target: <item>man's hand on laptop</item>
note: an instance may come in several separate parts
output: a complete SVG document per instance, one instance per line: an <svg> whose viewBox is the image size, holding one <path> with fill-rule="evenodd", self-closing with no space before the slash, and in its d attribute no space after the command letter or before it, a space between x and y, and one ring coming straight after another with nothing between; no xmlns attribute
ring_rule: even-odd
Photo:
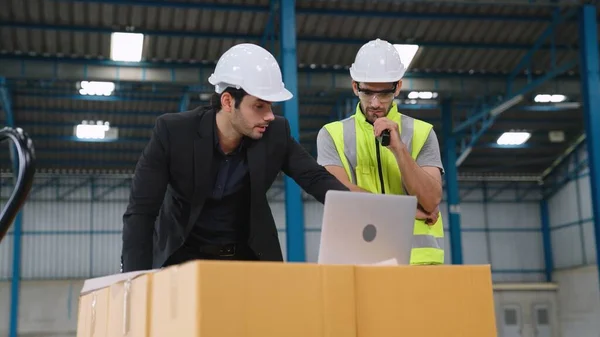
<svg viewBox="0 0 600 337"><path fill-rule="evenodd" d="M432 225L436 223L438 219L439 215L439 207L435 207L437 208L431 213L426 212L421 206L422 205L417 205L416 219L421 220L425 220L425 224Z"/></svg>

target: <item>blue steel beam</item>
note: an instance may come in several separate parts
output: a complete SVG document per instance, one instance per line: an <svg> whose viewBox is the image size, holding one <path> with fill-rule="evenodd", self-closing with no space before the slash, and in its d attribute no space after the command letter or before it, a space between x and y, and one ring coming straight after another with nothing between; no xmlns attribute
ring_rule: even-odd
<svg viewBox="0 0 600 337"><path fill-rule="evenodd" d="M87 179L80 183L71 187L71 188L64 192L60 195L58 195L56 199L59 201L63 201L65 198L79 190L85 187L89 184L90 184L93 178L94 177L89 177L91 178Z"/></svg>
<svg viewBox="0 0 600 337"><path fill-rule="evenodd" d="M31 196L35 195L37 193L47 187L51 187L55 185L58 181L58 178L50 178L52 179L48 179L46 182L42 183L34 184L29 194Z"/></svg>
<svg viewBox="0 0 600 337"><path fill-rule="evenodd" d="M128 187L131 183L131 178L127 178L116 184L110 186L98 194L92 194L92 200L97 201L101 200L107 195L116 190L120 188L128 188ZM99 187L98 184L95 184L96 187Z"/></svg>
<svg viewBox="0 0 600 337"><path fill-rule="evenodd" d="M521 71L527 68L531 63L535 52L540 49L546 44L546 40L550 39L551 63L553 69L556 65L556 54L555 31L558 25L562 24L565 20L575 16L576 12L577 12L575 7L563 15L560 12L561 8L556 8L553 14L553 20L549 25L536 40L534 44L531 48L511 72L508 77L507 89L507 93L512 93L512 82Z"/></svg>
<svg viewBox="0 0 600 337"><path fill-rule="evenodd" d="M178 85L158 83L142 84L135 82L120 82L115 88L115 92L137 92L141 91L149 93L161 93L178 94L185 90L194 91L203 91L210 92L210 86L198 86ZM79 89L73 81L60 79L48 79L28 78L30 79L12 80L8 81L12 89L26 88L29 89L62 89L66 90ZM199 66L209 72L209 66L200 64ZM131 62L119 62L114 64L131 65ZM101 59L89 59L93 63ZM82 58L74 58L79 61L84 62ZM109 62L116 62L118 61L105 60ZM147 61L141 61L142 63L148 64ZM22 57L27 60L27 55ZM157 62L160 63L169 63L167 62Z"/></svg>
<svg viewBox="0 0 600 337"><path fill-rule="evenodd" d="M538 130L532 130L532 135L539 135L547 138L547 129L538 128ZM489 136L498 137L505 132L503 130L490 130L485 134ZM316 135L320 128L307 128L309 127L303 129L303 135L314 134ZM572 127L572 126L567 129L562 129L567 133L575 133L580 132L581 128L579 127ZM481 145L478 143L473 145L473 147L478 147ZM422 120L429 121L426 118ZM522 146L527 148L527 145ZM444 123L442 121L440 124ZM542 125L544 124L539 124Z"/></svg>
<svg viewBox="0 0 600 337"><path fill-rule="evenodd" d="M83 110L57 109L52 109L47 111L44 109L34 109L30 110L22 109L15 109L16 111L23 112L26 118L31 119L26 113L33 112L41 112L45 114L66 114L81 115L130 116L156 117L167 112L164 111L156 112L139 111L139 113L135 111L109 111L95 110L95 112ZM521 127L525 127L529 124L534 124L539 129L545 129L556 125L560 125L562 129L571 128L580 124L576 118L554 118L550 120L545 120L541 118L509 118L497 122L497 124L517 124ZM305 127L302 131L309 132L316 132L320 129L321 125L328 121L330 117L325 115L300 115L300 121L304 122ZM73 126L73 124L66 122L42 121L37 122L31 121L23 121L23 126ZM123 128L152 128L152 123L146 124L137 123L135 124L126 124L114 125ZM442 122L442 118L432 118L424 117L420 119L433 124L438 124ZM184 104L180 104L178 111L185 111L188 106Z"/></svg>
<svg viewBox="0 0 600 337"><path fill-rule="evenodd" d="M136 146L134 143L146 143L149 139L146 137L124 137L113 139L86 140L80 139L74 136L66 136L51 134L36 134L32 136L35 140L72 142L80 144L89 143L111 143L132 144ZM531 143L527 143L522 145L508 146L502 146L495 143L479 143L475 146L478 148L487 148L508 150L521 149L533 149L542 150L559 148L550 144L542 143ZM117 150L100 148L96 149L90 149L86 148L80 151L85 151L101 153L109 151L112 153L138 153L141 149L121 149ZM54 148L45 146L41 146L38 152L43 155L49 151L55 153L67 153L70 151L79 151L79 149L67 148L62 147L58 148ZM300 144L307 146L315 146L314 139L301 139ZM509 152L506 155L512 155L515 153Z"/></svg>
<svg viewBox="0 0 600 337"><path fill-rule="evenodd" d="M530 186L530 187L520 191L522 191L521 193L517 191L516 196L516 200L517 202L521 202L525 200L527 196L534 192L536 193L539 198L542 194L542 190L541 186L537 185ZM517 190L520 190L518 189L519 185L517 185Z"/></svg>
<svg viewBox="0 0 600 337"><path fill-rule="evenodd" d="M496 14L492 15L480 14L456 13L447 14L414 12L354 10L334 9L321 8L317 9L299 7L295 9L297 15L319 15L328 16L351 17L385 18L410 20L410 19L422 21L422 20L463 21L467 20L484 21L532 22L549 22L552 18L547 16L529 15L504 15ZM257 13L266 13L270 10L268 6L244 4L245 5L208 3L191 3L178 1L126 0L55 0L53 1L87 3L139 6L167 8L225 11Z"/></svg>
<svg viewBox="0 0 600 337"><path fill-rule="evenodd" d="M583 212L582 207L582 200L581 193L580 182L578 178L579 174L575 177L575 196L576 194L575 202L577 206L577 217L578 221L582 221L583 218L582 213ZM582 264L587 266L587 255L585 241L585 230L582 222L579 223L580 245L582 256ZM575 152L573 158L575 163L580 163L579 152Z"/></svg>
<svg viewBox="0 0 600 337"><path fill-rule="evenodd" d="M107 154L114 155L135 155L135 159L140 155L144 145L149 139L140 137L135 139L127 138L115 143L128 144L133 145L129 148L118 148L118 149L99 147L93 147L82 145L87 142L80 141L73 145L51 146L42 145L35 148L41 157L50 154L63 154L86 155L90 156L95 155ZM492 160L499 155L507 155L503 158L519 156L510 150L521 149L526 149L533 148L538 151L545 150L554 150L559 148L546 145L539 145L536 147L518 147L518 146L502 148L503 147L496 147L492 144L480 144L481 148L495 148L508 150L502 154L492 155L487 154L477 155L477 158L488 159ZM310 141L302 140L300 145L313 148L315 147L315 141ZM37 140L58 140L63 139L59 136L51 137L33 137ZM137 142L143 144L134 144ZM530 155L530 152L524 155Z"/></svg>
<svg viewBox="0 0 600 337"><path fill-rule="evenodd" d="M582 45L580 51L580 64L581 82L584 112L588 158L588 163L590 179L591 203L592 215L594 219L594 227L596 247L596 263L598 267L599 278L600 276L600 135L598 131L600 127L600 71L598 47L598 37L597 35L598 25L596 21L596 6L592 5L583 5L580 10L579 23L579 36Z"/></svg>
<svg viewBox="0 0 600 337"><path fill-rule="evenodd" d="M63 141L67 142L90 143L137 143L135 142L147 143L150 139L147 137L122 137L115 139L95 139L83 140L74 136L65 136L53 134L36 134L31 137L36 140L42 140Z"/></svg>
<svg viewBox="0 0 600 337"><path fill-rule="evenodd" d="M129 143L146 142L149 140L145 137L122 137L114 139L80 139L74 136L69 136L47 133L35 133L32 137L37 140L45 140L60 141L82 143ZM519 145L499 145L493 142L479 142L472 148L483 148L503 150L528 149L536 149L541 151L548 149L559 149L561 145L553 145L552 143L540 142L529 142ZM64 122L35 122L27 121L19 124L24 127L42 127L46 128L50 127L70 128L74 125ZM312 129L304 128L300 130L301 145L314 145L313 141L318 128ZM116 125L121 129L131 129L135 130L144 129L151 130L147 126L134 124L128 125ZM489 134L499 136L503 131L497 131ZM40 153L43 153L47 148L40 148ZM568 129L564 131L570 132Z"/></svg>
<svg viewBox="0 0 600 337"><path fill-rule="evenodd" d="M570 182L578 179L582 176L581 172L587 167L589 167L588 158L580 161L576 161L572 169L567 168L563 174L559 175L551 182L546 182L544 189L544 196L547 200L551 198ZM576 157L575 153L569 158Z"/></svg>
<svg viewBox="0 0 600 337"><path fill-rule="evenodd" d="M36 134L31 137L36 140L43 140L60 141L80 143L145 143L149 141L148 137L124 137L116 139L107 139L109 140L99 139L98 140L90 139L86 140L80 139L74 136L65 136L53 134ZM301 140L301 145L312 145L313 143L306 140ZM41 147L39 153L43 154L46 148L47 147ZM103 150L108 151L114 152L114 150ZM66 148L61 151L68 151Z"/></svg>
<svg viewBox="0 0 600 337"><path fill-rule="evenodd" d="M457 165L459 165L468 157L472 150L474 145L489 128L493 125L495 121L502 113L521 102L524 98L524 96L548 81L576 66L578 63L578 59L570 59L559 65L553 63L550 71L535 80L531 78L526 85L516 90L513 83L516 75L520 69L516 69L508 78L506 88L505 98L491 108L484 106L474 114L454 128L453 132L457 134L463 134L468 128L472 129L470 133L464 137L461 146L461 152L457 159ZM557 26L577 13L576 7L563 15L557 10L553 20L537 40L532 49L523 58L518 67L522 67L521 63L527 63L532 61L532 54L544 44L546 39L553 35ZM550 47L555 48L554 39L552 39Z"/></svg>
<svg viewBox="0 0 600 337"><path fill-rule="evenodd" d="M90 95L68 94L35 93L23 92L18 92L14 95L22 97L35 97L44 98L61 99L81 101L103 101L107 102L126 101L141 101L145 102L149 101L156 102L168 102L177 103L182 101L176 97L170 98L166 97L164 98L153 96L141 97L138 94L137 97L117 96L98 96Z"/></svg>
<svg viewBox="0 0 600 337"><path fill-rule="evenodd" d="M299 121L298 90L296 37L296 29L295 0L284 0L279 2L280 9L281 41L281 56L283 79L288 89L295 97L283 103L283 107L284 115L289 122L291 135L294 139L299 140ZM301 262L305 261L305 252L304 209L301 189L290 177L286 176L285 181L286 236L287 248L287 260L293 262Z"/></svg>
<svg viewBox="0 0 600 337"><path fill-rule="evenodd" d="M131 94L157 95L162 96L171 96L178 95L188 91L211 92L208 87L191 88L186 85L178 85L154 83L138 86L139 83L129 82L131 83L121 82L116 85L112 94L126 95ZM79 92L78 81L72 81L56 79L47 80L43 79L37 80L26 79L17 81L13 80L9 82L11 91L27 90L29 92L40 92L45 93L49 92L60 93ZM95 60L90 60L92 66Z"/></svg>
<svg viewBox="0 0 600 337"><path fill-rule="evenodd" d="M92 4L122 5L137 6L162 8L183 9L211 10L218 11L235 11L255 13L264 13L268 12L268 6L252 5L251 4L245 5L224 4L214 3L192 3L179 1L151 0L69 0L52 0L55 2L66 2Z"/></svg>
<svg viewBox="0 0 600 337"><path fill-rule="evenodd" d="M144 34L146 36L157 36L190 38L217 39L252 40L260 43L263 37L263 34L258 35L225 33L211 32L177 31L136 29L135 32ZM69 25L51 24L39 24L8 22L3 21L0 24L0 28L65 31L66 32L109 34L116 32L129 32L125 29L117 29L105 27L96 27ZM522 44L476 43L429 41L420 41L419 40L394 40L395 43L408 43L417 44L422 47L449 48L479 49L494 50L528 50L532 46L528 44ZM340 37L333 39L329 37L313 36L301 36L297 38L297 42L337 44L344 44L361 45L365 43L365 39L360 39L344 38ZM572 46L566 45L556 45L555 49L566 50L572 49ZM550 47L540 47L546 49Z"/></svg>
<svg viewBox="0 0 600 337"><path fill-rule="evenodd" d="M136 63L105 60L66 57L62 58L24 55L7 55L0 53L0 75L17 80L34 78L38 80L72 82L84 80L113 81L119 86L138 83L163 87L168 85L187 86L196 86L200 83L206 83L207 76L215 67L205 64L193 64L189 62L159 62L147 61ZM436 91L441 94L450 94L456 99L462 96L471 96L492 92L503 93L506 89L505 77L494 75L476 74L468 75L453 73L438 73L410 73L405 75L403 90ZM300 89L323 90L327 92L350 92L351 82L347 69L298 67ZM577 77L564 75L558 80L543 84L538 90L551 91L559 91L568 96L580 94L579 81ZM517 81L520 85L527 85L527 78L520 75ZM212 90L207 86L202 86L206 92Z"/></svg>
<svg viewBox="0 0 600 337"><path fill-rule="evenodd" d="M163 110L157 111L135 110L122 110L94 109L85 110L56 108L47 109L34 106L22 106L14 108L17 112L33 112L49 114L103 114L133 116L157 116L166 112ZM510 110L525 112L551 112L574 111L578 109L564 108L545 105L540 106L532 105L530 106L523 106L515 107ZM343 118L341 106L342 102L335 102L330 115L313 114L302 114L301 119L317 119L330 120L338 118ZM438 105L424 105L398 104L398 110L415 110L419 111L434 110L438 110ZM300 106L329 106L331 103L312 103L301 101L299 103ZM524 119L516 118L509 121L529 123L540 122L538 119ZM425 118L427 122L441 123L441 118ZM557 120L557 123L567 122L568 120L573 121L574 118ZM208 102L201 102L200 104L208 104ZM153 101L151 98L147 101ZM506 118L501 121L507 121ZM553 118L551 121L556 122Z"/></svg>
<svg viewBox="0 0 600 337"><path fill-rule="evenodd" d="M115 90L111 96L80 95L73 90L62 88L42 88L29 85L16 85L10 86L14 96L22 96L80 100L121 101L137 100L152 101L177 102L181 93L171 90L141 90L137 91L133 90ZM582 106L579 102L568 102L566 103L537 103L532 105L512 107L512 110L516 110L532 112L547 112L577 110ZM345 95L341 95L335 100L330 96L323 98L311 95L303 95L300 105L329 106L337 104L342 104L347 97ZM398 99L397 105L400 110L438 110L441 106L435 101L412 104L402 103L402 99ZM196 96L190 96L192 92L185 89L181 90L188 94L188 98L184 96L181 100L188 99L188 104L193 101L196 104L208 104L210 101L200 99ZM470 109L474 106L472 102L458 102L453 106L458 109ZM212 94L213 89L205 93ZM21 107L20 110L25 109Z"/></svg>
<svg viewBox="0 0 600 337"><path fill-rule="evenodd" d="M451 256L452 264L463 264L461 229L460 202L457 166L455 165L456 159L457 136L452 131L453 120L452 113L452 105L451 100L447 99L442 102L442 111L443 121L442 132L444 141L445 165L445 182L447 198L448 217L448 226L450 235L451 251Z"/></svg>
<svg viewBox="0 0 600 337"><path fill-rule="evenodd" d="M190 103L190 95L187 91L186 93L184 93L180 101L179 106L179 112L187 111ZM84 97L86 97L85 95ZM157 113L156 115L158 115Z"/></svg>
<svg viewBox="0 0 600 337"><path fill-rule="evenodd" d="M77 75L82 72L84 81L87 76L89 66L104 67L140 68L145 71L157 69L170 73L171 81L154 81L142 75L139 79L128 79L115 76L113 81L118 83L137 84L141 82L150 83L158 87L177 85L189 85L177 81L173 73L180 69L186 71L190 69L199 70L202 75L194 78L195 82L189 87L195 91L211 92L215 88L209 85L197 85L201 82L205 82L209 75L214 69L215 61L211 61L198 63L187 60L181 60L174 62L145 60L138 62L127 62L96 58L47 56L23 54L0 53L0 60L11 61L18 61L18 72L25 73L30 66L42 62L54 65L53 73L54 77L49 78L40 74L34 78L38 81L73 82L55 75L59 70L58 65L82 65L82 70L78 71ZM478 86L484 81L503 80L503 91L506 86L506 74L482 73L467 74L460 72L442 72L430 71L428 72L408 72L402 77L406 80L403 88L420 91L427 91L413 85L412 79L430 79L434 80L447 79L458 79L462 80L469 79L477 80ZM298 66L299 73L304 75L319 74L331 75L338 74L348 75L348 69L334 67L334 65L326 65L320 67L312 68L305 66ZM576 75L563 75L554 77L558 80L565 81L575 81ZM519 74L518 79L529 80L527 74ZM32 80L32 77L14 77L25 80ZM498 91L494 88L490 88L487 82L488 90ZM437 87L442 87L444 83L438 83ZM79 77L74 81L82 81ZM434 87L430 91L437 91Z"/></svg>
<svg viewBox="0 0 600 337"><path fill-rule="evenodd" d="M277 0L270 0L269 3L268 17L263 33L260 44L262 47L274 53L275 26L276 8L277 4ZM270 46L267 45L267 42L269 42Z"/></svg>
<svg viewBox="0 0 600 337"><path fill-rule="evenodd" d="M573 152L579 150L582 145L585 144L586 136L584 130L583 134L580 134L566 149L552 164L552 165L545 170L541 176L544 180L547 176L548 177L554 173L557 168L567 161L568 161Z"/></svg>
<svg viewBox="0 0 600 337"><path fill-rule="evenodd" d="M554 268L553 253L551 235L550 221L549 216L548 203L547 199L542 199L540 202L540 211L542 231L543 247L544 251L545 273L546 282L552 282L552 275Z"/></svg>
<svg viewBox="0 0 600 337"><path fill-rule="evenodd" d="M310 8L300 8L296 10L298 14L315 16L316 15L321 15L325 17L337 16L338 17L364 17L371 18L413 20L421 21L425 20L460 21L466 21L470 20L479 21L493 21L516 22L547 22L551 21L551 17L545 16L519 15L504 15L496 14L492 15L480 14L456 13L447 14L441 13L429 13L401 11L372 11L333 9Z"/></svg>
<svg viewBox="0 0 600 337"><path fill-rule="evenodd" d="M493 199L509 189L515 189L514 182L507 182L495 191L495 193L487 196L487 201L489 201L493 200Z"/></svg>
<svg viewBox="0 0 600 337"><path fill-rule="evenodd" d="M575 161L573 169L570 168L571 161L577 152L584 146L586 138L584 134L580 135L545 171L540 175L544 182L544 194L547 199L551 198L554 194L570 181L577 178L583 169L587 167L587 161ZM562 174L557 173L562 169L565 170L566 165L566 173Z"/></svg>
<svg viewBox="0 0 600 337"><path fill-rule="evenodd" d="M139 155L129 155L126 157L127 152L115 152L120 155L117 160L110 156L104 157L96 155L92 152L79 151L75 155L69 156L67 161L65 158L56 157L54 153L61 153L61 151L48 151L39 156L40 162L44 165L52 165L57 164L63 166L74 166L97 165L101 165L106 162L109 163L116 163L110 165L120 165L118 163L125 163L129 166L134 167ZM518 163L512 164L501 164L504 162L508 162L511 157L507 155L502 157L489 155L487 156L480 156L476 157L479 165L485 165L486 169L482 169L479 173L496 172L503 172L508 168L512 168L520 166L527 166L539 164L540 160L528 162L526 155L517 156ZM5 156L0 156L0 160L6 161L10 159ZM545 157L543 161L548 162L553 157ZM493 165L492 161L499 162L496 167L489 165ZM305 149L310 150L305 144L302 144ZM111 152L105 151L105 155ZM512 159L516 158L513 154Z"/></svg>
<svg viewBox="0 0 600 337"><path fill-rule="evenodd" d="M514 91L514 81L521 70L532 62L533 55L547 39L553 36L556 27L569 17L574 16L577 10L573 9L563 16L557 11L554 20L538 38L531 49L524 55L519 63L507 78L506 91L505 93L508 97L492 108L486 107L480 112L460 124L454 128L454 132L460 132L465 130L469 127L479 122L486 122L485 118L489 118L493 110L503 106L507 106L508 102L534 89L540 84L565 72L576 65L576 60L572 60L565 62L563 66L558 67L553 63L550 72L541 78L534 80L528 76L528 84L524 87ZM555 45L552 39L551 48Z"/></svg>
<svg viewBox="0 0 600 337"><path fill-rule="evenodd" d="M27 127L43 126L46 127L72 127L76 126L73 123L56 121L44 121L40 122L30 121L24 121L18 124L22 125L20 126ZM151 130L152 127L147 124L146 125L142 124L119 124L114 127L125 129L134 129Z"/></svg>
<svg viewBox="0 0 600 337"><path fill-rule="evenodd" d="M49 166L54 167L54 166L74 168L87 168L92 167L96 168L109 169L117 168L121 169L125 168L130 169L135 169L136 160L97 160L93 159L89 160L81 160L79 159L75 161L67 161L59 159L52 159L36 158L36 165L42 168L45 166Z"/></svg>
<svg viewBox="0 0 600 337"><path fill-rule="evenodd" d="M18 337L18 323L19 305L20 289L21 267L22 222L22 213L20 210L15 219L13 225L13 262L12 267L11 290L10 316L9 321L9 337ZM6 79L0 76L0 104L5 115L6 126L15 128L15 125L12 104L11 95L8 89ZM13 172L17 175L18 167L17 156L15 147L11 146L13 162Z"/></svg>

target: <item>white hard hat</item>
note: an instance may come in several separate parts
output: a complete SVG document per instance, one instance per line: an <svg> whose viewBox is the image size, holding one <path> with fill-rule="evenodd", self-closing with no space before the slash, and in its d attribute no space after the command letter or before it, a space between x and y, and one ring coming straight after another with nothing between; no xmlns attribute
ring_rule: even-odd
<svg viewBox="0 0 600 337"><path fill-rule="evenodd" d="M350 69L350 74L353 80L357 82L386 83L399 81L403 76L406 70L402 62L399 54L395 47L390 43L381 39L377 39L368 42L360 48Z"/></svg>
<svg viewBox="0 0 600 337"><path fill-rule="evenodd" d="M218 61L214 72L208 79L209 83L215 86L215 91L220 94L228 87L241 88L249 94L263 100L271 102L278 102L288 100L293 97L292 93L285 88L282 79L281 71L275 57L265 49L257 45L248 43L244 43L233 46L222 55Z"/></svg>

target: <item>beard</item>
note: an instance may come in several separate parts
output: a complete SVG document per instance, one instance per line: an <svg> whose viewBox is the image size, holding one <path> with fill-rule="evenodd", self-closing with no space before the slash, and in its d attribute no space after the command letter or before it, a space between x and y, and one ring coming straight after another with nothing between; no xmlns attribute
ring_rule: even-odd
<svg viewBox="0 0 600 337"><path fill-rule="evenodd" d="M262 122L257 124L249 122L243 115L239 109L235 109L234 116L231 123L234 129L238 133L251 139L256 140L261 139L268 125L268 122Z"/></svg>
<svg viewBox="0 0 600 337"><path fill-rule="evenodd" d="M366 118L370 123L374 123L377 118L383 117L387 116L392 107L392 102L386 107L377 108L373 108L368 106L365 106L362 102L361 105L361 109Z"/></svg>

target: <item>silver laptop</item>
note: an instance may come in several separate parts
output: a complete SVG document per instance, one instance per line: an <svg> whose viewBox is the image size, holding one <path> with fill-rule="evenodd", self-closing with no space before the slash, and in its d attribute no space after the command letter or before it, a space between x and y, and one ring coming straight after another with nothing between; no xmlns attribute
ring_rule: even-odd
<svg viewBox="0 0 600 337"><path fill-rule="evenodd" d="M376 194L357 192L330 191L326 194L318 260L319 264L382 264L409 265L410 257L417 204L417 199L413 196Z"/></svg>

